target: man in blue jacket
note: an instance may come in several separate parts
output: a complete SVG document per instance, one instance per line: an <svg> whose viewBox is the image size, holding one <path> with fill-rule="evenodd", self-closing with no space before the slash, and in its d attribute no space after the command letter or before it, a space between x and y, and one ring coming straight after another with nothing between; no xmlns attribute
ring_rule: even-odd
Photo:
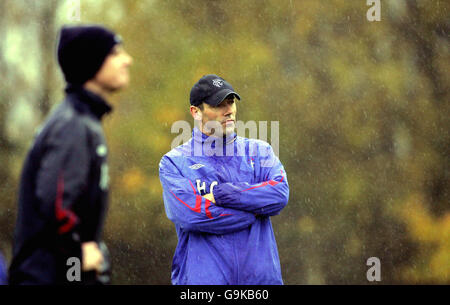
<svg viewBox="0 0 450 305"><path fill-rule="evenodd" d="M263 141L240 137L234 132L236 119L236 99L240 100L240 96L227 81L217 75L205 75L192 87L190 95L190 111L197 125L193 130L192 137L189 141L173 149L162 157L159 168L166 214L175 225L178 241L173 260L172 273L172 284L195 284L236 285L283 284L278 252L270 217L278 214L288 203L289 189L285 170L269 144Z"/></svg>

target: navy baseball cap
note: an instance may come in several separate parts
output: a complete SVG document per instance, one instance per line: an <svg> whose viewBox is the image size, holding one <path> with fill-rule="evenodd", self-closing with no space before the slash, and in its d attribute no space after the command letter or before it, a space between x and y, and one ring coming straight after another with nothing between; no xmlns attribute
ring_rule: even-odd
<svg viewBox="0 0 450 305"><path fill-rule="evenodd" d="M236 93L230 84L222 78L218 76L213 74L205 75L192 87L190 94L190 104L194 106L198 106L204 102L212 106L216 106L220 104L223 100L231 94L240 100L241 99L238 93Z"/></svg>

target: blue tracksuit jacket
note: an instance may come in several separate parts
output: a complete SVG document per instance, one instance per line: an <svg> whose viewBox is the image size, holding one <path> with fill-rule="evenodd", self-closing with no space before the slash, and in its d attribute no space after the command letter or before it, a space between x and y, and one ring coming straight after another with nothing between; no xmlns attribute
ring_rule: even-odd
<svg viewBox="0 0 450 305"><path fill-rule="evenodd" d="M264 141L244 138L234 135L221 139L209 137L194 128L192 137L188 142L173 149L162 157L159 168L166 214L175 225L178 238L178 244L175 251L172 268L172 283L184 285L196 284L233 285L283 284L277 247L269 215L276 215L287 205L289 194L288 182L283 166L275 155L270 145ZM216 203L211 202L201 196L213 192Z"/></svg>

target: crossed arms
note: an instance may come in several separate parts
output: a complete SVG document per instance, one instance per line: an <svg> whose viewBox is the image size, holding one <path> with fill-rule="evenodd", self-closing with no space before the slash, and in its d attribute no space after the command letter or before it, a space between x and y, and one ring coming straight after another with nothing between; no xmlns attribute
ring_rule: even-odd
<svg viewBox="0 0 450 305"><path fill-rule="evenodd" d="M281 163L270 148L270 152L267 157L273 166L261 168L261 182L254 184L246 182L232 182L222 183L215 186L212 193L202 196L196 191L192 181L182 175L170 157L164 156L160 163L160 178L163 189L163 197L168 218L185 230L217 234L223 234L238 231L246 228L255 222L256 215L265 216L272 216L278 214L288 202L289 188L285 172Z"/></svg>

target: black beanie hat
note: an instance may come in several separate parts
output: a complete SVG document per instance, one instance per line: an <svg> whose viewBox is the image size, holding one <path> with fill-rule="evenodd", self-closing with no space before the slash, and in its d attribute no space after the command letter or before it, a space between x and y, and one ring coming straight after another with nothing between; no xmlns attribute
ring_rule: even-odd
<svg viewBox="0 0 450 305"><path fill-rule="evenodd" d="M93 78L101 67L105 59L116 44L121 43L120 37L111 31L101 26L94 25L84 26L63 26L60 32L57 53L58 61L67 83L75 85L81 85Z"/></svg>

